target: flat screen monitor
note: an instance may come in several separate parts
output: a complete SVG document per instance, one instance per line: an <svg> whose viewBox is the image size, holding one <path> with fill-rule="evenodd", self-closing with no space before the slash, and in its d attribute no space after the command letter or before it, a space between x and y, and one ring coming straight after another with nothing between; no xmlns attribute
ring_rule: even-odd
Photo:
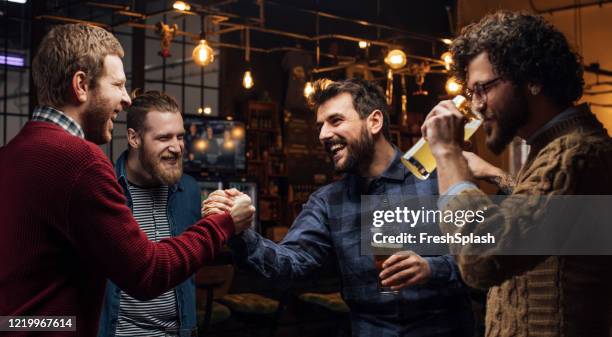
<svg viewBox="0 0 612 337"><path fill-rule="evenodd" d="M183 158L185 171L190 172L206 171L211 172L223 172L244 170L246 161L245 154L245 128L244 123L233 121L208 119L200 117L185 117L185 154Z"/></svg>

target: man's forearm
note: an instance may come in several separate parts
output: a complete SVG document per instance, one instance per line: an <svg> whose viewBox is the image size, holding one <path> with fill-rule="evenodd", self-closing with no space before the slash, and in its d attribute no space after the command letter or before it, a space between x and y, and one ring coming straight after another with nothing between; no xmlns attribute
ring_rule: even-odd
<svg viewBox="0 0 612 337"><path fill-rule="evenodd" d="M469 169L467 162L460 151L447 150L443 152L436 154L435 157L437 164L439 190L440 194L445 194L448 190L448 189L454 185L464 181L471 181L473 177Z"/></svg>

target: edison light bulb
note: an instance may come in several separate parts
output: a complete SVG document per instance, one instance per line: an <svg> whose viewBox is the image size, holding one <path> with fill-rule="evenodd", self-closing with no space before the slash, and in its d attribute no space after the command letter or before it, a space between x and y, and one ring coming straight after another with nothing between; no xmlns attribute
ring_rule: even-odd
<svg viewBox="0 0 612 337"><path fill-rule="evenodd" d="M203 39L199 41L201 42L197 45L192 54L192 57L195 63L203 67L204 67L210 64L214 61L214 52L212 48L208 45L207 41Z"/></svg>
<svg viewBox="0 0 612 337"><path fill-rule="evenodd" d="M190 10L190 6L188 3L181 1L175 1L173 4L173 8L177 10L184 11L188 11Z"/></svg>
<svg viewBox="0 0 612 337"><path fill-rule="evenodd" d="M401 68L405 66L407 61L407 59L406 55L403 51L398 49L394 49L389 52L384 60L387 65L392 69L396 70Z"/></svg>
<svg viewBox="0 0 612 337"><path fill-rule="evenodd" d="M462 87L456 80L454 77L452 77L448 79L445 85L445 88L448 94L452 95L456 95L457 94L461 91Z"/></svg>
<svg viewBox="0 0 612 337"><path fill-rule="evenodd" d="M444 62L446 70L450 70L451 65L453 62L452 54L451 53L447 51L441 55L441 60Z"/></svg>
<svg viewBox="0 0 612 337"><path fill-rule="evenodd" d="M311 81L307 81L304 88L304 95L307 99L314 91L314 88L312 83Z"/></svg>
<svg viewBox="0 0 612 337"><path fill-rule="evenodd" d="M243 86L245 89L249 89L253 87L254 83L252 75L250 70L246 70L244 74L243 81Z"/></svg>

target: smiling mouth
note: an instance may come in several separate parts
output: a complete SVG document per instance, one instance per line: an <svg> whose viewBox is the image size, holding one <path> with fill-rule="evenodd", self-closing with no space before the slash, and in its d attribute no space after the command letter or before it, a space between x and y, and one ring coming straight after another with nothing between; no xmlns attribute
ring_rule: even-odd
<svg viewBox="0 0 612 337"><path fill-rule="evenodd" d="M333 155L335 155L340 151L346 147L346 145L344 144L336 144L332 146L331 146L329 150L329 152Z"/></svg>
<svg viewBox="0 0 612 337"><path fill-rule="evenodd" d="M162 157L161 160L166 163L172 165L176 165L178 161L178 157Z"/></svg>

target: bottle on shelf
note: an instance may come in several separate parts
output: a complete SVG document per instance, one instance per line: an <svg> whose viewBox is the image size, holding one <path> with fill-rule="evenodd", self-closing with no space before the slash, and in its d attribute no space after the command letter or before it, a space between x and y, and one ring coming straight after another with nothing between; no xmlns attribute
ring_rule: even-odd
<svg viewBox="0 0 612 337"><path fill-rule="evenodd" d="M426 180L436 168L437 164L428 144L422 136L413 147L411 147L401 158L403 164L418 178L422 180ZM465 141L469 140L481 125L483 121L482 115L478 112L470 109L469 103L465 97L458 95L451 100L461 113L469 119L465 126L464 139Z"/></svg>

